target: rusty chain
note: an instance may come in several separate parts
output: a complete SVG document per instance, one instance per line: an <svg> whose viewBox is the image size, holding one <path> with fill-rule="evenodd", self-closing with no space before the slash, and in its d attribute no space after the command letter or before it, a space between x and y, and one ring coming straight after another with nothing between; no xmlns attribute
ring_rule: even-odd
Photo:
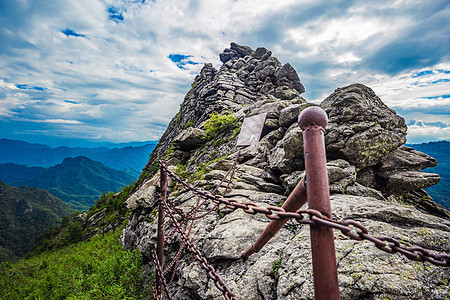
<svg viewBox="0 0 450 300"><path fill-rule="evenodd" d="M230 190L229 188L231 184L234 174L235 173L238 161L239 160L240 150L236 153L235 158L233 164L221 181L212 192L213 193L215 194L224 182L228 176L229 174L230 176L228 183L224 192L220 194L224 195L227 194Z"/></svg>
<svg viewBox="0 0 450 300"><path fill-rule="evenodd" d="M208 264L206 259L192 242L188 236L187 237L181 226L172 213L170 209L167 209L168 214L174 225L176 229L186 244L188 249L193 255L195 259L199 261L202 268L207 271L207 277L213 280L216 286L223 294L226 299L237 299L228 286L226 286L222 280L215 271L214 267ZM161 198L161 202L165 203L165 199Z"/></svg>
<svg viewBox="0 0 450 300"><path fill-rule="evenodd" d="M391 237L384 236L378 237L369 234L367 229L362 225L352 220L338 221L327 217L317 210L307 209L301 209L294 212L286 212L283 208L271 206L263 208L252 202L242 203L234 199L226 199L221 195L214 195L210 192L202 190L184 181L178 176L167 168L164 161L160 161L163 169L176 181L195 194L205 199L209 199L218 205L223 204L228 208L235 210L242 209L245 213L252 214L263 213L268 218L272 220L279 220L287 218L294 218L298 223L313 225L321 225L326 226L340 230L343 234L356 241L367 240L373 242L377 248L388 253L401 253L409 259L416 261L426 261L438 266L450 267L450 255L446 254L434 254L419 246L409 247L402 246L399 241ZM354 229L350 226L356 227L356 234ZM305 218L308 215L309 219Z"/></svg>
<svg viewBox="0 0 450 300"><path fill-rule="evenodd" d="M157 275L160 279L167 297L169 300L171 299L171 295L162 270L161 266L157 257L156 250L157 249L153 249L152 252L152 254L156 268L156 277ZM153 298L158 299L158 292L155 286L156 280L152 283Z"/></svg>
<svg viewBox="0 0 450 300"><path fill-rule="evenodd" d="M181 216L182 220L180 224L182 226L190 221L192 221L187 235L188 237L193 225L195 220L200 219L204 217L213 211L218 205L215 206L210 210L206 213L200 216L196 216L198 209L205 203L206 199L201 203L197 202L197 206L193 210L186 215L183 210L175 206L171 201L167 200L166 205L171 209ZM166 275L171 268L178 263L178 260L187 242L183 242L183 243L172 261L164 270L163 274ZM175 227L165 238L164 241L165 242L173 236L177 232ZM173 274L172 277L171 283L173 280Z"/></svg>

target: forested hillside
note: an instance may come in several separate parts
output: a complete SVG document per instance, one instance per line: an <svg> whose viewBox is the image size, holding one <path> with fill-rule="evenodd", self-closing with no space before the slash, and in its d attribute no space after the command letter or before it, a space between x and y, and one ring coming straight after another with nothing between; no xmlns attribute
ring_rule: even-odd
<svg viewBox="0 0 450 300"><path fill-rule="evenodd" d="M71 210L68 205L52 195L47 191L36 188L31 188L23 186L19 188L10 186L1 181L0 182L0 261L11 260L21 256L31 249L37 240L38 236L42 234L48 227L58 224L63 217L69 214Z"/></svg>
<svg viewBox="0 0 450 300"><path fill-rule="evenodd" d="M119 237L127 216L127 209L125 203L133 184L122 189L116 196L111 193L102 195L95 204L87 213L75 214L65 217L59 225L50 227L41 238L35 248L17 263L0 262L0 299L149 299L151 294L150 287L152 279L148 280L143 277L144 260L142 254L138 251L126 251L120 243Z"/></svg>
<svg viewBox="0 0 450 300"><path fill-rule="evenodd" d="M86 210L93 205L103 192L115 192L120 190L120 188L128 185L137 178L126 172L113 169L86 157L79 156L75 158L67 158L61 163L52 167L48 168L29 167L22 165L6 164L0 165L0 179L9 184L15 186L25 185L49 190L54 195L58 197L76 210Z"/></svg>

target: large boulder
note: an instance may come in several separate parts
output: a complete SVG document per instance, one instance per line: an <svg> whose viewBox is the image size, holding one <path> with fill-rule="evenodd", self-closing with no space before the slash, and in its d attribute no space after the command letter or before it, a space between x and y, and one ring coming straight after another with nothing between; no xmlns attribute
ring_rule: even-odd
<svg viewBox="0 0 450 300"><path fill-rule="evenodd" d="M179 147L184 150L188 151L194 149L200 145L204 142L204 137L206 133L205 131L199 128L197 128L189 127L181 132L174 140L174 143Z"/></svg>
<svg viewBox="0 0 450 300"><path fill-rule="evenodd" d="M378 164L385 155L406 142L406 135L407 127L403 119L395 113L392 109L388 108L374 92L369 88L360 84L354 84L343 88L339 88L321 103L321 107L327 112L329 119L328 127L325 138L328 154L340 158L344 158L360 169Z"/></svg>

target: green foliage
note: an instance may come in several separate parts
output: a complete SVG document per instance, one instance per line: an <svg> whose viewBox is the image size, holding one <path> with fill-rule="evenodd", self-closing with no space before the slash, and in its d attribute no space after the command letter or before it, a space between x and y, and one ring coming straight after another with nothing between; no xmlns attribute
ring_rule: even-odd
<svg viewBox="0 0 450 300"><path fill-rule="evenodd" d="M0 196L2 207L0 211L0 261L10 260L23 255L31 249L37 240L39 235L43 234L48 227L58 224L63 217L73 212L68 206L59 199L53 196L46 191L41 189L25 187L16 188L8 185L0 181Z"/></svg>
<svg viewBox="0 0 450 300"><path fill-rule="evenodd" d="M182 165L181 164L177 165L177 167L175 171L175 175L176 174L182 179L186 179L188 177L189 173L189 172L186 171L186 165Z"/></svg>
<svg viewBox="0 0 450 300"><path fill-rule="evenodd" d="M183 125L183 129L185 129L189 127L193 127L194 123L194 121L192 120L190 121L189 121L185 124Z"/></svg>
<svg viewBox="0 0 450 300"><path fill-rule="evenodd" d="M159 162L157 161L155 162L154 162L150 168L150 172L151 176L154 176L158 171L160 167ZM147 171L147 175L146 177L142 176L141 177L141 181L140 179L139 186L145 178L148 177L148 173Z"/></svg>
<svg viewBox="0 0 450 300"><path fill-rule="evenodd" d="M121 192L114 194L112 192L106 193L104 192L95 204L84 216L78 213L73 214L64 218L61 223L46 230L30 253L26 255L30 257L46 251L63 248L69 245L84 241L97 233L105 233L106 228L117 228L125 223L129 212L126 206L126 201L134 187L134 182L128 186L121 189Z"/></svg>
<svg viewBox="0 0 450 300"><path fill-rule="evenodd" d="M25 257L30 257L36 254L55 249L59 249L72 244L82 241L84 236L83 229L84 222L80 218L76 218L77 213L66 217L62 220L60 224L48 228L45 232L40 238L38 242L30 252L25 255Z"/></svg>
<svg viewBox="0 0 450 300"><path fill-rule="evenodd" d="M0 246L0 262L9 261L16 261L17 259L16 255L13 253L11 249L4 247Z"/></svg>
<svg viewBox="0 0 450 300"><path fill-rule="evenodd" d="M88 220L93 216L97 214L100 219L101 217L101 224L96 223L97 228L101 227L102 231L110 224L117 224L116 227L126 221L126 217L129 212L126 206L126 201L128 198L135 185L134 182L129 185L121 189L119 193L115 194L111 193L106 194L105 191L102 196L98 200L94 206L89 210L85 219ZM85 229L92 231L95 230L95 227L91 226ZM88 232L86 233L89 235L92 233Z"/></svg>
<svg viewBox="0 0 450 300"><path fill-rule="evenodd" d="M164 159L168 159L173 152L175 151L175 146L176 145L172 144L167 151L164 157L162 158Z"/></svg>
<svg viewBox="0 0 450 300"><path fill-rule="evenodd" d="M180 104L180 108L179 111L175 117L174 116L174 121L177 126L181 121L182 115L183 115L182 110L182 104Z"/></svg>
<svg viewBox="0 0 450 300"><path fill-rule="evenodd" d="M100 235L93 238L88 242L74 244L57 251L46 252L28 259L22 259L17 264L5 263L0 263L0 299L143 299L147 299L152 292L142 277L143 258L141 253L136 250L132 252L125 251L119 241L120 229L115 232L107 233L104 237Z"/></svg>
<svg viewBox="0 0 450 300"><path fill-rule="evenodd" d="M186 179L189 181L187 182L192 182L203 179L204 175L208 173L208 169L206 165L207 164L199 164L195 172L193 173L186 171L186 165L181 165L180 163L175 171L175 173L182 179Z"/></svg>
<svg viewBox="0 0 450 300"><path fill-rule="evenodd" d="M279 276L279 270L281 266L282 258L282 251L280 250L278 250L277 253L279 257L280 258L272 262L272 268L271 277L277 280L278 280Z"/></svg>
<svg viewBox="0 0 450 300"><path fill-rule="evenodd" d="M136 185L140 186L142 184L145 179L149 177L149 172L146 170L144 170L139 179L139 180ZM156 172L157 172L159 168L159 164L155 164L156 166L156 171L154 171L154 174L153 171L154 166L152 166L152 168L150 170L152 174L152 175L156 174Z"/></svg>
<svg viewBox="0 0 450 300"><path fill-rule="evenodd" d="M217 209L216 210L217 215L218 214L220 219L222 219L225 215L219 208Z"/></svg>
<svg viewBox="0 0 450 300"><path fill-rule="evenodd" d="M211 160L215 160L217 157L217 151L215 150L211 152L210 155Z"/></svg>
<svg viewBox="0 0 450 300"><path fill-rule="evenodd" d="M204 139L208 141L211 140L216 139L220 136L226 134L231 131L232 131L234 135L235 130L240 128L240 123L238 119L232 114L226 114L222 115L216 112L211 114L209 119L205 122L204 128L206 132Z"/></svg>
<svg viewBox="0 0 450 300"><path fill-rule="evenodd" d="M271 274L272 278L277 279L279 278L279 274L278 273L281 266L281 258L272 262L272 270Z"/></svg>
<svg viewBox="0 0 450 300"><path fill-rule="evenodd" d="M208 173L208 169L206 165L204 164L199 164L195 173L193 173L190 179L193 181L200 180L204 178L204 175Z"/></svg>

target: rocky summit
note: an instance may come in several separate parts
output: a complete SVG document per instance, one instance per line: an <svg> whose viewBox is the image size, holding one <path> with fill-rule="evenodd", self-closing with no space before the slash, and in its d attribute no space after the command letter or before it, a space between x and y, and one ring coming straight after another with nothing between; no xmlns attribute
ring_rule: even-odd
<svg viewBox="0 0 450 300"><path fill-rule="evenodd" d="M294 68L289 63L283 64L265 48L253 49L233 43L218 56L223 64L217 71L211 63L204 66L155 149L142 173L134 192L126 202L132 211L127 227L122 231L121 240L127 249L140 249L149 260L149 278L154 275L155 268L151 251L155 248L157 227L156 221L159 187L159 160L166 160L169 169L197 188L223 194L226 199L234 199L242 203L252 202L262 207L280 206L305 173L302 134L297 122L300 112L313 104L301 97L304 88ZM333 218L340 221L352 219L364 225L373 236L391 236L406 247L419 246L427 249L432 253L450 253L450 213L431 199L424 189L440 181L439 175L421 171L438 164L432 157L405 146L407 126L402 118L384 104L370 88L360 83L337 89L320 104L330 117L325 136ZM169 178L169 201L188 214L195 208L197 219L186 229L191 240L224 282L239 299L314 299L309 227L291 220L258 252L245 261L241 259L241 253L252 245L270 220L262 214L250 215L239 209L234 210L210 201L204 202ZM342 299L447 299L450 294L450 268L412 260L399 253L388 253L377 248L370 241L355 241L334 230L339 286ZM166 217L166 243L164 249L165 265L178 256L174 272L169 271L166 278L173 299L222 299L222 294L195 258L186 248L179 252L184 243L178 234L171 234L175 225ZM268 113L260 141L250 146L236 147L237 138L244 118L263 113ZM231 183L222 180L229 170L234 171Z"/></svg>

